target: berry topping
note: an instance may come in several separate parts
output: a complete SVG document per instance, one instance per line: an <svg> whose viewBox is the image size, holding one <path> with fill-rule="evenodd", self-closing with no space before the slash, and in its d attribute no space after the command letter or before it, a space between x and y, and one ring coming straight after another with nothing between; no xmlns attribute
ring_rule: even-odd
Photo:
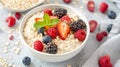
<svg viewBox="0 0 120 67"><path fill-rule="evenodd" d="M47 35L43 37L43 41L46 45L47 43L52 41L52 38L48 35Z"/></svg>
<svg viewBox="0 0 120 67"><path fill-rule="evenodd" d="M60 21L65 22L69 24L72 22L70 17L67 15L63 16L60 20Z"/></svg>
<svg viewBox="0 0 120 67"><path fill-rule="evenodd" d="M56 54L58 49L56 44L54 43L49 42L48 44L47 42L47 47L45 48L47 53L54 54Z"/></svg>
<svg viewBox="0 0 120 67"><path fill-rule="evenodd" d="M117 15L116 14L114 11L108 11L107 14L110 19L115 19Z"/></svg>
<svg viewBox="0 0 120 67"><path fill-rule="evenodd" d="M30 57L24 57L22 61L24 65L26 65L27 66L31 64L31 60Z"/></svg>
<svg viewBox="0 0 120 67"><path fill-rule="evenodd" d="M107 31L110 32L112 28L113 24L109 24L107 27Z"/></svg>
<svg viewBox="0 0 120 67"><path fill-rule="evenodd" d="M80 18L79 20L72 22L70 25L71 30L75 32L79 30L80 29L85 29L86 28L86 24L84 22L84 20L83 22Z"/></svg>
<svg viewBox="0 0 120 67"><path fill-rule="evenodd" d="M99 59L99 67L112 67L112 65L110 61L110 57L107 55L103 56L102 55Z"/></svg>
<svg viewBox="0 0 120 67"><path fill-rule="evenodd" d="M56 28L51 28L47 30L47 35L51 36L52 39L55 39L58 34L58 32Z"/></svg>
<svg viewBox="0 0 120 67"><path fill-rule="evenodd" d="M103 34L105 36L107 36L108 35L106 31L104 31L100 33Z"/></svg>
<svg viewBox="0 0 120 67"><path fill-rule="evenodd" d="M65 15L67 14L67 10L63 8L57 8L55 9L53 14L55 15L53 16L56 16L60 19L61 18Z"/></svg>
<svg viewBox="0 0 120 67"><path fill-rule="evenodd" d="M11 34L9 37L9 40L13 40L14 38L13 34L12 36Z"/></svg>
<svg viewBox="0 0 120 67"><path fill-rule="evenodd" d="M64 22L60 22L62 21L58 22L57 28L59 35L62 40L65 40L70 32L70 28L68 24Z"/></svg>
<svg viewBox="0 0 120 67"><path fill-rule="evenodd" d="M90 28L90 32L94 32L98 24L96 20L90 20L89 23Z"/></svg>
<svg viewBox="0 0 120 67"><path fill-rule="evenodd" d="M14 17L10 16L6 18L6 22L8 23L8 27L13 27L16 23L16 19Z"/></svg>
<svg viewBox="0 0 120 67"><path fill-rule="evenodd" d="M38 40L34 42L34 48L35 50L42 51L44 46L43 45L41 41Z"/></svg>
<svg viewBox="0 0 120 67"><path fill-rule="evenodd" d="M42 27L43 28L39 28L37 33L40 34L40 33L44 36L45 35L44 32L44 28Z"/></svg>
<svg viewBox="0 0 120 67"><path fill-rule="evenodd" d="M21 14L18 12L16 12L15 15L16 18L19 19L21 18Z"/></svg>
<svg viewBox="0 0 120 67"><path fill-rule="evenodd" d="M36 23L37 22L42 21L44 20L41 18L35 18Z"/></svg>
<svg viewBox="0 0 120 67"><path fill-rule="evenodd" d="M87 9L91 12L94 12L94 10L95 5L94 1L90 1L92 0L88 1L87 5Z"/></svg>
<svg viewBox="0 0 120 67"><path fill-rule="evenodd" d="M71 1L72 0L62 0L66 3L69 4Z"/></svg>
<svg viewBox="0 0 120 67"><path fill-rule="evenodd" d="M104 13L108 10L108 6L109 7L107 3L103 2L100 4L100 12Z"/></svg>
<svg viewBox="0 0 120 67"><path fill-rule="evenodd" d="M102 41L104 36L102 33L97 33L96 36L97 41Z"/></svg>
<svg viewBox="0 0 120 67"><path fill-rule="evenodd" d="M50 16L54 15L53 14L51 9L45 9L44 11L44 15L46 13Z"/></svg>
<svg viewBox="0 0 120 67"><path fill-rule="evenodd" d="M79 29L76 33L75 31L74 37L78 39L80 41L84 41L85 37L86 37L86 33L85 30L80 29L80 31Z"/></svg>

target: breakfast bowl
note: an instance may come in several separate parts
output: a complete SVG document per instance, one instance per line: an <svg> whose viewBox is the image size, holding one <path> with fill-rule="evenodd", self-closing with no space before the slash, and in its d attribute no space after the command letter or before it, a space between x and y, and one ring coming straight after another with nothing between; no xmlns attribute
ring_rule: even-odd
<svg viewBox="0 0 120 67"><path fill-rule="evenodd" d="M87 19L84 17L82 13L81 13L77 10L72 7L66 5L56 4L48 4L44 5L37 7L33 9L25 15L21 22L20 27L20 31L19 29L20 35L20 36L24 45L29 48L29 49L34 56L39 59L48 62L59 62L67 60L73 57L79 53L83 48L85 46L88 39L89 33L89 27Z"/></svg>
<svg viewBox="0 0 120 67"><path fill-rule="evenodd" d="M6 0L0 0L0 4L6 9L13 12L24 12L29 10L43 3L45 1L43 0L8 0L10 1Z"/></svg>

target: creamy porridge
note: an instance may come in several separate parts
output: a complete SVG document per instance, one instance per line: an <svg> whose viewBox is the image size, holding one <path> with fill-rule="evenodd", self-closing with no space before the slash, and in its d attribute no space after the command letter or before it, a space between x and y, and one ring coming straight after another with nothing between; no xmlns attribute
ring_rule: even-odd
<svg viewBox="0 0 120 67"><path fill-rule="evenodd" d="M66 9L61 8L57 8L53 10L51 9L46 9L42 11L44 12L39 12L31 16L26 22L23 33L24 38L27 43L30 46L36 50L38 50L38 51L47 53L52 54L59 54L71 51L75 49L76 47L80 46L82 42L83 42L86 37L86 24L79 18L77 18L77 20L75 15L70 15Z"/></svg>

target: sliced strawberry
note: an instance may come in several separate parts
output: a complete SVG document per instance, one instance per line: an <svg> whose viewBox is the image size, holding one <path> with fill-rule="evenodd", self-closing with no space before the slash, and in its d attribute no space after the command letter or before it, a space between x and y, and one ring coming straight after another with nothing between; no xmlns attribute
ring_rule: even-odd
<svg viewBox="0 0 120 67"><path fill-rule="evenodd" d="M70 28L68 24L64 22L62 22L60 21L57 26L58 31L59 35L62 40L65 40L70 32Z"/></svg>
<svg viewBox="0 0 120 67"><path fill-rule="evenodd" d="M55 16L50 16L50 19L57 19L59 17Z"/></svg>
<svg viewBox="0 0 120 67"><path fill-rule="evenodd" d="M94 32L94 31L96 28L98 24L96 20L90 20L89 22L90 28L90 32Z"/></svg>
<svg viewBox="0 0 120 67"><path fill-rule="evenodd" d="M100 5L100 10L99 8L100 12L105 13L108 9L108 4L104 2L103 1Z"/></svg>
<svg viewBox="0 0 120 67"><path fill-rule="evenodd" d="M87 4L87 8L90 12L94 12L95 5L94 1L90 0L90 2L89 0Z"/></svg>
<svg viewBox="0 0 120 67"><path fill-rule="evenodd" d="M45 9L44 11L44 15L46 13L50 16L54 15L53 14L51 9Z"/></svg>
<svg viewBox="0 0 120 67"><path fill-rule="evenodd" d="M35 20L36 22L44 20L41 18L35 18Z"/></svg>
<svg viewBox="0 0 120 67"><path fill-rule="evenodd" d="M63 22L65 22L69 24L72 22L70 17L67 15L63 16L60 20Z"/></svg>

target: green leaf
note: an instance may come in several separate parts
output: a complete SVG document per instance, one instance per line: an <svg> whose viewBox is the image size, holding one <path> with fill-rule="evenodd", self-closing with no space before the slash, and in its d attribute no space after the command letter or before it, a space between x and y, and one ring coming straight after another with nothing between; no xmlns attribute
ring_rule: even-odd
<svg viewBox="0 0 120 67"><path fill-rule="evenodd" d="M58 23L59 19L58 18L56 19L51 19L50 23L48 24L50 25L54 25Z"/></svg>
<svg viewBox="0 0 120 67"><path fill-rule="evenodd" d="M45 24L49 24L50 22L50 16L48 14L44 14L44 15L43 19Z"/></svg>
<svg viewBox="0 0 120 67"><path fill-rule="evenodd" d="M38 29L39 28L46 26L47 25L43 23L45 22L35 22L34 27Z"/></svg>

